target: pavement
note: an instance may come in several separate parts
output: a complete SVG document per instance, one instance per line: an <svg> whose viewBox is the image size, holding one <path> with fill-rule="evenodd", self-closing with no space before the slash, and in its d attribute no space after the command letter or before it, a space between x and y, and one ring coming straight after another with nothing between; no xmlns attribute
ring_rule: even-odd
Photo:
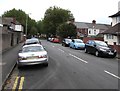
<svg viewBox="0 0 120 91"><path fill-rule="evenodd" d="M1 74L0 77L1 81L0 79L0 90L3 88L4 84L10 75L14 68L16 64L16 60L18 56L17 55L19 51L22 46L22 43L19 44L14 46L10 48L3 51L1 55L0 53L0 59L1 57L0 62L0 69L1 67L0 74Z"/></svg>

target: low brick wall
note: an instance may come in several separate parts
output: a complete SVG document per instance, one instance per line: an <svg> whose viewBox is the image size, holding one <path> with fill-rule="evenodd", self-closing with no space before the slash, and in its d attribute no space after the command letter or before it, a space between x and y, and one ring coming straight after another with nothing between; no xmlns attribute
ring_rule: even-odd
<svg viewBox="0 0 120 91"><path fill-rule="evenodd" d="M120 54L120 45L111 45L111 46L118 51L116 52Z"/></svg>

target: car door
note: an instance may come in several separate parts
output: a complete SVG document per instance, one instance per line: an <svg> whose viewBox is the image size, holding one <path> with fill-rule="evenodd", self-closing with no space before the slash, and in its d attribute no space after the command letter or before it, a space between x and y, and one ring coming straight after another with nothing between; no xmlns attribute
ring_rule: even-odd
<svg viewBox="0 0 120 91"><path fill-rule="evenodd" d="M91 41L91 49L90 47L91 53L95 53L96 52L96 48L95 43L94 41Z"/></svg>
<svg viewBox="0 0 120 91"><path fill-rule="evenodd" d="M90 39L86 44L85 46L87 51L90 51L90 41L91 43Z"/></svg>
<svg viewBox="0 0 120 91"><path fill-rule="evenodd" d="M94 42L91 40L90 39L88 46L88 51L91 53L93 53L93 49L95 48L93 48Z"/></svg>
<svg viewBox="0 0 120 91"><path fill-rule="evenodd" d="M72 40L70 44L73 49L74 46L74 40Z"/></svg>

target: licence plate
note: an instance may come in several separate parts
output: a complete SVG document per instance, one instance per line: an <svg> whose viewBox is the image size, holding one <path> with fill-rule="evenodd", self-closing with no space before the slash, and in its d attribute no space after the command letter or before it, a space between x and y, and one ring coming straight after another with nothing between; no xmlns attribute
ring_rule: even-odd
<svg viewBox="0 0 120 91"><path fill-rule="evenodd" d="M37 57L30 57L26 58L31 60L32 59L37 59Z"/></svg>

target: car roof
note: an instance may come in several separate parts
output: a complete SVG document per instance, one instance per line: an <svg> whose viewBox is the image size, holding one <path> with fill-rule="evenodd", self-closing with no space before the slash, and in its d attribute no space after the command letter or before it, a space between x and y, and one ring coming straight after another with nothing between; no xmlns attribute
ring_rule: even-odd
<svg viewBox="0 0 120 91"><path fill-rule="evenodd" d="M33 44L29 45L24 45L23 48L31 46L37 46L44 47L42 45L38 44Z"/></svg>
<svg viewBox="0 0 120 91"><path fill-rule="evenodd" d="M103 42L105 41L97 40L88 40L91 41L97 42L95 41L99 42Z"/></svg>
<svg viewBox="0 0 120 91"><path fill-rule="evenodd" d="M72 39L66 38L64 39L66 40L70 40Z"/></svg>
<svg viewBox="0 0 120 91"><path fill-rule="evenodd" d="M27 39L26 41L36 40L40 40L36 38L30 38L32 39Z"/></svg>
<svg viewBox="0 0 120 91"><path fill-rule="evenodd" d="M72 39L75 40L82 40L80 39Z"/></svg>

